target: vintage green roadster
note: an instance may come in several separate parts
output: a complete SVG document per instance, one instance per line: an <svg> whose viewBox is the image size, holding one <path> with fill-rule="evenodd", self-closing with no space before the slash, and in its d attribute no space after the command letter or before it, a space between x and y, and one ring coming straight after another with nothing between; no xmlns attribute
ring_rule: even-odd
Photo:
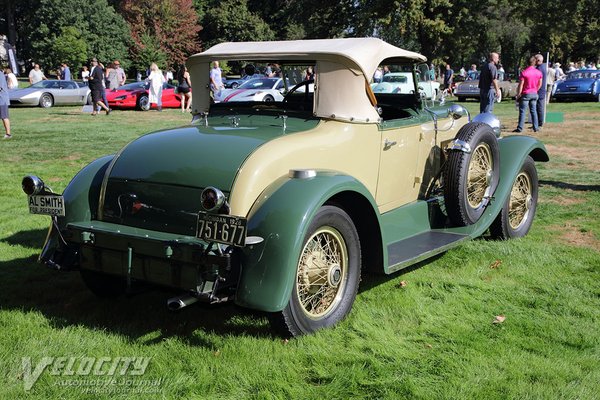
<svg viewBox="0 0 600 400"><path fill-rule="evenodd" d="M372 93L369 80L378 65L387 65L391 71L413 71L415 83L427 72L423 55L403 50L374 38L268 42L222 43L190 58L188 64L194 86L193 119L189 126L142 135L116 153L95 160L79 172L61 194L53 193L38 176L26 176L22 184L31 212L51 215L52 223L39 260L55 270L78 270L89 289L98 296L117 296L142 283L171 287L177 295L166 302L173 311L199 301L214 303L232 301L241 306L267 312L274 326L291 335L310 333L341 321L350 311L362 276L369 271L390 274L488 232L498 239L521 237L530 230L536 209L539 184L534 161L549 161L545 147L534 138L523 136L500 137L499 120L489 113L472 118L462 106L420 96L416 87L413 93ZM217 103L212 100L209 76L212 61L226 61L233 65L276 65L285 81L282 101ZM314 68L314 76L305 74L308 67Z"/></svg>

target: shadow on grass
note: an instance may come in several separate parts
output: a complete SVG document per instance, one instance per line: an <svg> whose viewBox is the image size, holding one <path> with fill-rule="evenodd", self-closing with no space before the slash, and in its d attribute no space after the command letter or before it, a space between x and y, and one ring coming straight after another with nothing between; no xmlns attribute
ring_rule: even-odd
<svg viewBox="0 0 600 400"><path fill-rule="evenodd" d="M17 245L33 249L39 249L43 246L44 242L48 229L44 228L45 229L39 229L24 231L20 231L6 238L0 239L0 241L12 245Z"/></svg>
<svg viewBox="0 0 600 400"><path fill-rule="evenodd" d="M388 275L381 273L370 273L364 274L360 283L359 289L359 293L367 291L384 283L390 280L397 278L421 268L426 266L442 257L445 253L446 252L433 256L416 264L411 265L407 267Z"/></svg>
<svg viewBox="0 0 600 400"><path fill-rule="evenodd" d="M167 310L166 300L178 294L167 290L160 289L144 290L134 296L124 296L112 299L101 299L94 296L84 285L78 272L59 272L53 271L36 262L37 255L29 257L0 262L0 311L38 312L44 315L52 326L57 329L75 326L84 326L94 330L102 330L125 336L132 340L151 345L169 338L176 338L190 345L214 349L217 344L210 342L208 332L223 335L248 336L275 339L280 338L271 329L264 314L249 311L230 304L213 306L196 304L176 313Z"/></svg>
<svg viewBox="0 0 600 400"><path fill-rule="evenodd" d="M547 185L562 189L567 189L575 191L600 191L600 185L584 185L567 183L558 181L540 180L539 183L541 185Z"/></svg>
<svg viewBox="0 0 600 400"><path fill-rule="evenodd" d="M215 333L219 335L251 336L272 339L282 338L270 327L265 313L245 309L232 304L212 305L197 303L178 312L167 311L166 300L178 294L167 289L152 287L141 287L135 294L112 299L97 298L86 288L78 272L59 272L48 269L37 262L37 254L29 257L0 262L0 310L17 310L23 312L38 312L44 315L55 329L81 325L96 330L102 330L125 336L131 340L151 345L169 338L175 338L190 345L211 348L217 347L204 333ZM381 284L427 265L443 255L439 255L390 275L365 273L360 286L360 293L369 290ZM19 232L1 240L6 243L40 249L46 233L45 229Z"/></svg>

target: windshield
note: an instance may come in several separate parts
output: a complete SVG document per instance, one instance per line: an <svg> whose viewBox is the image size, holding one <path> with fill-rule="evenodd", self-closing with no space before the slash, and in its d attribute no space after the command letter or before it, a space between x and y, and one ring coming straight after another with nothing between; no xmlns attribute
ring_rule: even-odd
<svg viewBox="0 0 600 400"><path fill-rule="evenodd" d="M579 71L574 71L569 73L568 75L568 79L599 79L600 77L600 71L589 71L581 70Z"/></svg>
<svg viewBox="0 0 600 400"><path fill-rule="evenodd" d="M36 82L36 83L29 86L30 88L43 89L59 88L59 81L53 80L41 80L43 81Z"/></svg>
<svg viewBox="0 0 600 400"><path fill-rule="evenodd" d="M408 79L406 75L402 75L391 73L390 73L383 76L383 82L403 83L407 83Z"/></svg>
<svg viewBox="0 0 600 400"><path fill-rule="evenodd" d="M145 82L143 81L141 82L137 82L124 85L121 86L116 89L119 90L124 90L131 91L139 89L147 89L149 86L149 82Z"/></svg>
<svg viewBox="0 0 600 400"><path fill-rule="evenodd" d="M239 86L240 89L272 89L277 81L280 80L277 78L257 78L248 80Z"/></svg>

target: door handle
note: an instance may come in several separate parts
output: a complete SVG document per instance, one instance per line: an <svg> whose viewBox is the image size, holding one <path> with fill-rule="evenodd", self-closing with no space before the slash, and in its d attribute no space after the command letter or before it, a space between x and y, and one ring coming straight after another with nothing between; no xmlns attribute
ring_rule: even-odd
<svg viewBox="0 0 600 400"><path fill-rule="evenodd" d="M390 149L393 146L397 144L397 141L390 141L390 140L386 138L384 142L384 150Z"/></svg>

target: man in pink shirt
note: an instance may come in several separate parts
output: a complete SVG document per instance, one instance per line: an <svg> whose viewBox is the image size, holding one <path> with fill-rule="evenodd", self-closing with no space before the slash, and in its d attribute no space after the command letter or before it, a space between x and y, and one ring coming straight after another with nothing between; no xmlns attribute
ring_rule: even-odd
<svg viewBox="0 0 600 400"><path fill-rule="evenodd" d="M536 58L534 56L529 59L529 67L522 71L518 88L516 98L519 102L519 114L518 127L512 132L522 132L527 108L529 108L534 132L539 131L537 110L538 92L542 84L543 77L541 72L535 67L536 63Z"/></svg>

